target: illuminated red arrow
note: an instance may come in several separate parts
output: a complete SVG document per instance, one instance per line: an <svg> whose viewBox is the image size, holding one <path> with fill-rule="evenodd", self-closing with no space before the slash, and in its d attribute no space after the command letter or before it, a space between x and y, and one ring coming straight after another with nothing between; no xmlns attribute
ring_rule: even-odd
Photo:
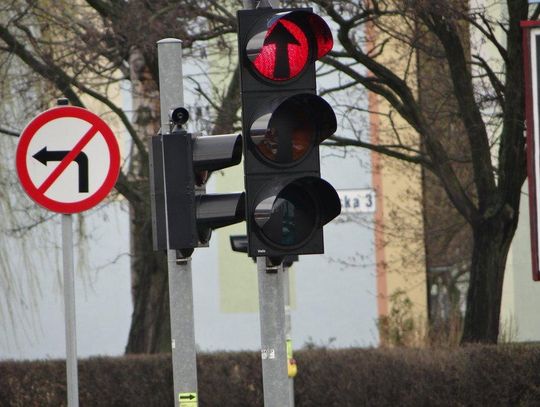
<svg viewBox="0 0 540 407"><path fill-rule="evenodd" d="M278 21L276 25L265 41L265 45L275 44L275 62L274 73L273 75L275 79L288 79L291 77L290 70L289 49L288 48L289 44L300 46L300 43L282 23Z"/></svg>

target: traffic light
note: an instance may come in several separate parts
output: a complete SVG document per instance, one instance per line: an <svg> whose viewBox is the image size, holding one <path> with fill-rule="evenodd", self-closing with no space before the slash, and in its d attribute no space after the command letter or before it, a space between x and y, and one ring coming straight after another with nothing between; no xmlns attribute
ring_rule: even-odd
<svg viewBox="0 0 540 407"><path fill-rule="evenodd" d="M154 250L169 249L176 249L185 257L190 256L194 248L207 245L210 239L212 230L239 222L244 220L245 193L214 194L206 194L204 186L209 172L240 164L242 154L242 140L240 134L234 134L210 136L195 136L180 127L187 118L175 117L176 108L169 116L178 124L171 132L153 137L150 146L150 165ZM183 114L188 115L185 109Z"/></svg>
<svg viewBox="0 0 540 407"><path fill-rule="evenodd" d="M238 11L238 34L241 75L242 110L242 129L244 137L244 160L248 238L248 255L253 256L266 256L280 259L291 254L315 254L324 252L322 227L340 213L340 201L334 188L320 177L319 144L333 134L337 127L336 118L332 108L324 99L316 95L315 61L329 52L333 45L332 33L326 23L310 9L261 9Z"/></svg>

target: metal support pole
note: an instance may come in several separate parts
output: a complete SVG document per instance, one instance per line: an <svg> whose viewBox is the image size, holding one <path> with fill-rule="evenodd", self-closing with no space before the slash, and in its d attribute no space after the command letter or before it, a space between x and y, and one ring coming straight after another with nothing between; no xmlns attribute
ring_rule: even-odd
<svg viewBox="0 0 540 407"><path fill-rule="evenodd" d="M287 359L292 356L292 328L291 317L290 294L290 278L289 267L283 265L283 281L284 293L285 327L285 334L287 353ZM294 407L294 378L289 376L289 407Z"/></svg>
<svg viewBox="0 0 540 407"><path fill-rule="evenodd" d="M287 370L287 358L285 336L285 317L282 267L268 268L265 257L257 257L257 262L261 335L261 352L263 381L264 407L283 407L289 405L289 384Z"/></svg>
<svg viewBox="0 0 540 407"><path fill-rule="evenodd" d="M175 250L167 250L168 265L170 308L174 393L174 405L194 407L198 405L195 337L194 328L193 296L191 262L191 258L179 259ZM183 106L182 43L177 39L169 38L158 41L158 62L160 89L161 119L162 133L169 131L170 124L169 115L169 110L174 107Z"/></svg>
<svg viewBox="0 0 540 407"><path fill-rule="evenodd" d="M258 1L256 0L242 0L242 4L244 9L255 9L257 5Z"/></svg>
<svg viewBox="0 0 540 407"><path fill-rule="evenodd" d="M178 260L174 249L167 252L168 258L169 288L171 323L172 355L174 392L177 405L183 406L196 407L198 399L194 321L191 258Z"/></svg>
<svg viewBox="0 0 540 407"><path fill-rule="evenodd" d="M62 238L63 260L64 296L65 317L66 339L66 359L67 389L68 407L78 407L79 403L78 386L77 353L76 326L76 313L75 296L74 273L73 239L72 224L72 215L62 214Z"/></svg>
<svg viewBox="0 0 540 407"><path fill-rule="evenodd" d="M259 7L266 7L279 8L280 6L280 0L242 0L242 5L243 9L255 9Z"/></svg>

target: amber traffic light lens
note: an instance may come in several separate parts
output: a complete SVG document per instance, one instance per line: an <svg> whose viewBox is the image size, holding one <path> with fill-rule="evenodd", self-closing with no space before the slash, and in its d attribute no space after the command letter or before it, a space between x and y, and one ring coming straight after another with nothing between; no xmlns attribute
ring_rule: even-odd
<svg viewBox="0 0 540 407"><path fill-rule="evenodd" d="M315 141L316 123L311 106L308 98L299 95L290 98L286 100L274 111L263 136L252 136L252 140L256 145L260 153L267 159L279 164L289 164L297 161L301 159L309 152Z"/></svg>

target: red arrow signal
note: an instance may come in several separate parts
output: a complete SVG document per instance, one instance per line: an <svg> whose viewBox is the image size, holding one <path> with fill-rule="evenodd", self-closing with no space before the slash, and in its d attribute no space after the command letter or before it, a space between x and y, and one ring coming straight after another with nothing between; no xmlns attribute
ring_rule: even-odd
<svg viewBox="0 0 540 407"><path fill-rule="evenodd" d="M290 68L291 62L289 56L289 45L301 46L299 42L279 20L272 31L268 35L265 42L265 45L275 45L275 60L273 77L276 79L282 79L286 80L291 78Z"/></svg>
<svg viewBox="0 0 540 407"><path fill-rule="evenodd" d="M259 54L253 62L256 69L261 75L269 79L279 81L283 81L291 79L300 74L307 64L310 54L309 43L306 35L300 27L293 22L283 18L275 22L267 32L264 42Z"/></svg>

